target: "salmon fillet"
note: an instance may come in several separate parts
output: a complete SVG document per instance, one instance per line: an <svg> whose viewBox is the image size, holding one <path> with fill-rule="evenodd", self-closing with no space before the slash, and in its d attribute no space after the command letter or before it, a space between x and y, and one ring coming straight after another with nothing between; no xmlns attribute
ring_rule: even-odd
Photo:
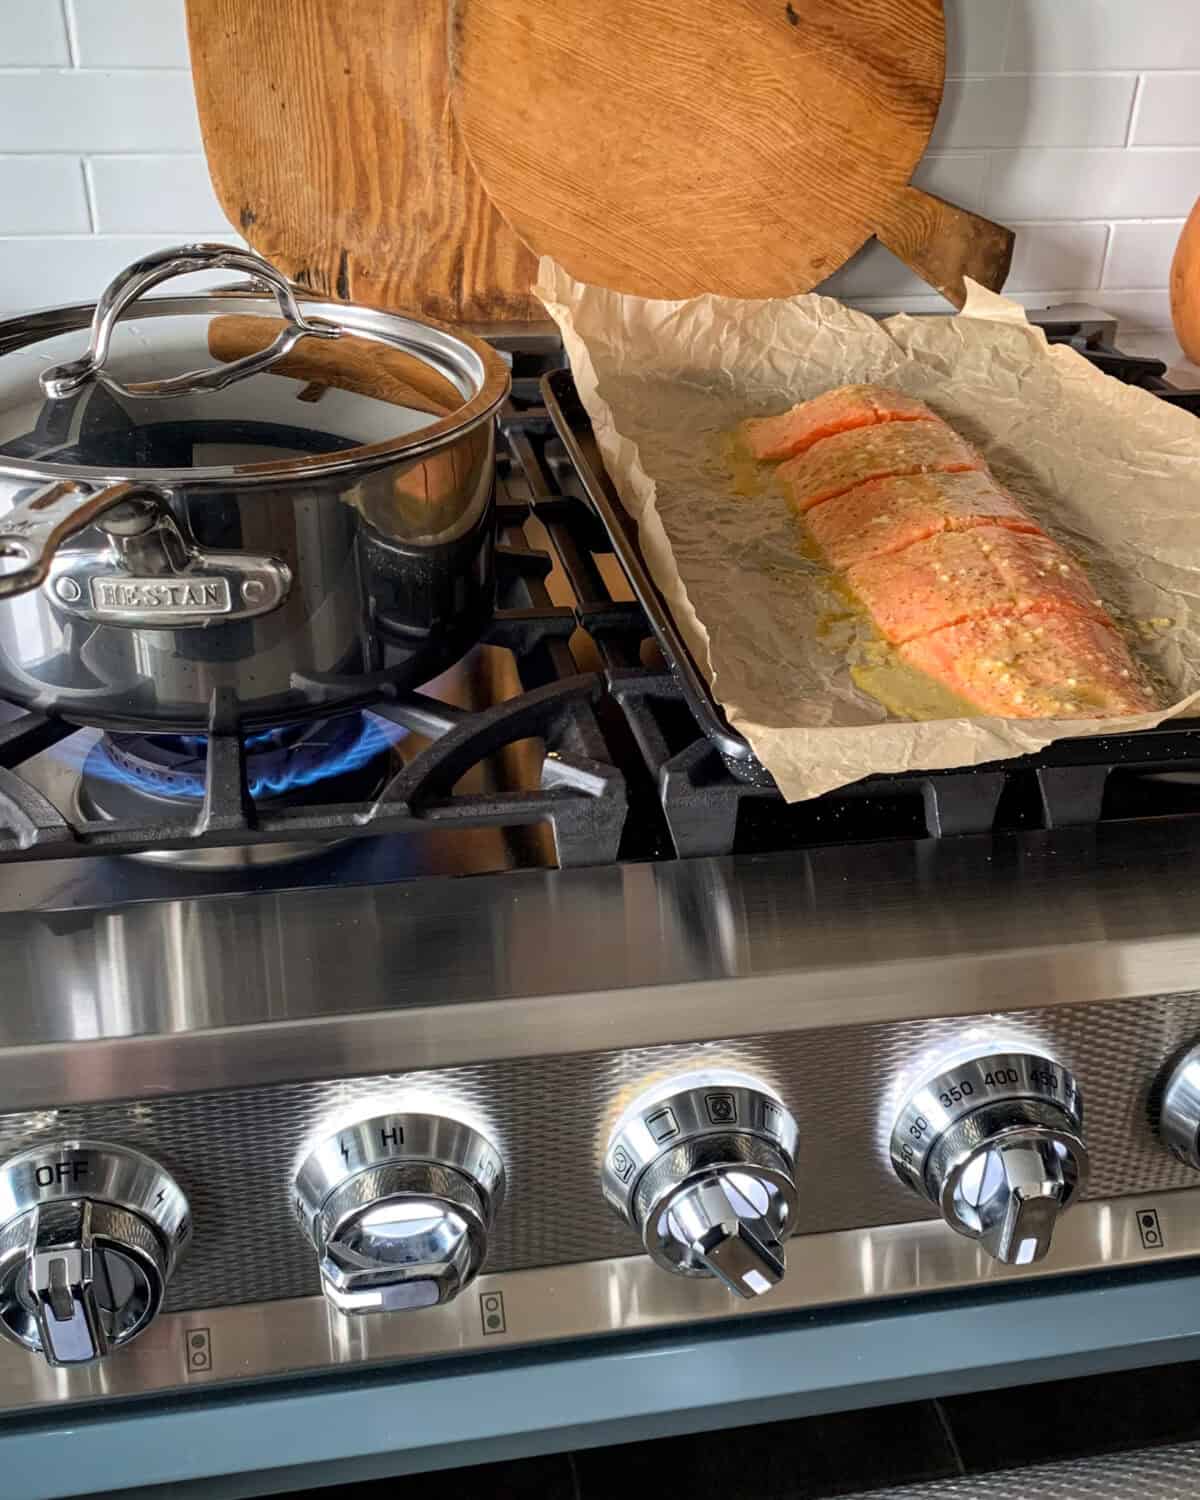
<svg viewBox="0 0 1200 1500"><path fill-rule="evenodd" d="M994 526L982 526L966 531L941 533L898 552L868 560L845 571L850 586L866 606L883 636L896 645L961 622L998 614L1021 616L1033 610L1070 611L1101 620L1107 617L1085 574L1053 541L1039 534L1020 533Z"/></svg>
<svg viewBox="0 0 1200 1500"><path fill-rule="evenodd" d="M931 633L899 647L900 658L937 680L985 713L1011 717L1090 718L1153 712L1157 705L1126 645L1112 623L1073 612L1038 611L1019 617L977 618Z"/></svg>
<svg viewBox="0 0 1200 1500"><path fill-rule="evenodd" d="M1040 528L1007 491L986 470L919 475L873 480L811 509L804 519L830 565L841 570L873 558L900 551L941 532L964 530L983 525L995 525L1017 531L1040 533Z"/></svg>
<svg viewBox="0 0 1200 1500"><path fill-rule="evenodd" d="M779 468L778 476L790 493L791 502L800 513L868 482L879 479L927 473L981 470L985 467L981 455L941 421L888 422L824 438Z"/></svg>
<svg viewBox="0 0 1200 1500"><path fill-rule="evenodd" d="M744 420L740 430L751 453L758 460L781 460L803 452L822 439L841 432L893 421L936 420L935 414L922 402L885 387L866 385L851 385L834 389L776 416Z"/></svg>

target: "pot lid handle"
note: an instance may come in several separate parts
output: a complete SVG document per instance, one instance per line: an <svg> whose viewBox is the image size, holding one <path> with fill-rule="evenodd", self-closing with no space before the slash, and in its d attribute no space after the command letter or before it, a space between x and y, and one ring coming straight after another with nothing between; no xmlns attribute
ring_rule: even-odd
<svg viewBox="0 0 1200 1500"><path fill-rule="evenodd" d="M219 244L199 243L161 250L127 266L114 278L95 305L88 351L77 360L47 369L40 377L41 388L52 400L68 397L93 378L120 393L141 397L175 396L200 391L219 390L270 365L287 354L303 336L334 338L346 330L325 319L306 318L301 310L291 283L267 261L252 251ZM274 292L285 327L266 349L212 369L190 372L160 380L122 386L104 371L113 330L124 309L159 283L181 274L228 268L245 273Z"/></svg>

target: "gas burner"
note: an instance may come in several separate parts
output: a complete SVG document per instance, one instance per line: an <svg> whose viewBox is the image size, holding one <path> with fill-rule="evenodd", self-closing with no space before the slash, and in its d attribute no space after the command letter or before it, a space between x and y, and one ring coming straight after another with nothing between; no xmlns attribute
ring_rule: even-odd
<svg viewBox="0 0 1200 1500"><path fill-rule="evenodd" d="M379 794L393 765L392 747L406 731L371 713L356 713L305 725L281 726L249 735L243 740L247 785L251 799L263 809L313 805L335 800L362 802ZM206 735L109 733L98 738L84 759L77 795L82 816L115 822L142 821L160 815L164 807L177 807L185 817L193 816L204 796L208 743ZM226 848L148 849L129 856L188 868L216 869L280 863L307 858L342 841L244 844Z"/></svg>

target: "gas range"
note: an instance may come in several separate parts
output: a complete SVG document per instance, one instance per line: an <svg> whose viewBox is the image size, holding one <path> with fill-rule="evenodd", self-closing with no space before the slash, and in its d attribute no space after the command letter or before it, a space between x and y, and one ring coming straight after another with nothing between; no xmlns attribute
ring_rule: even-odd
<svg viewBox="0 0 1200 1500"><path fill-rule="evenodd" d="M540 404L538 378L561 361L553 339L507 333L516 378L498 470L500 609L486 637L448 674L357 716L250 737L109 737L11 709L0 731L0 954L7 979L0 1036L0 1406L12 1419L156 1392L211 1391L265 1377L401 1368L430 1373L438 1357L576 1348L592 1337L710 1329L717 1344L821 1310L1063 1285L1081 1273L1163 1270L1200 1253L1200 993L1193 879L1200 870L1200 737L1193 726L1067 744L1026 760L957 773L884 778L791 809L705 735L625 578L577 470ZM1104 324L1058 312L1044 320L1102 362L1119 360ZM1122 376L1161 383L1161 365L1125 361Z"/></svg>

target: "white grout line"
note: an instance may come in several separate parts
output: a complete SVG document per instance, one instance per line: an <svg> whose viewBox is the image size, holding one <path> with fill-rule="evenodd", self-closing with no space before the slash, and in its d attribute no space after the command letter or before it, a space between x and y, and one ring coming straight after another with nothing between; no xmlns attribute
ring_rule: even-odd
<svg viewBox="0 0 1200 1500"><path fill-rule="evenodd" d="M1106 230L1105 244L1100 266L1099 277L1096 283L1097 289L1104 287L1110 258L1115 237L1113 226L1110 222Z"/></svg>
<svg viewBox="0 0 1200 1500"><path fill-rule="evenodd" d="M78 36L72 0L60 0L64 25L66 33L71 68L79 69L79 55Z"/></svg>
<svg viewBox="0 0 1200 1500"><path fill-rule="evenodd" d="M1127 149L1133 145L1133 139L1140 112L1141 102L1145 86L1145 75L1139 73L1133 95L1125 135L1125 145Z"/></svg>
<svg viewBox="0 0 1200 1500"><path fill-rule="evenodd" d="M86 157L80 161L90 226L92 235L99 233L98 215L94 181L90 162Z"/></svg>

